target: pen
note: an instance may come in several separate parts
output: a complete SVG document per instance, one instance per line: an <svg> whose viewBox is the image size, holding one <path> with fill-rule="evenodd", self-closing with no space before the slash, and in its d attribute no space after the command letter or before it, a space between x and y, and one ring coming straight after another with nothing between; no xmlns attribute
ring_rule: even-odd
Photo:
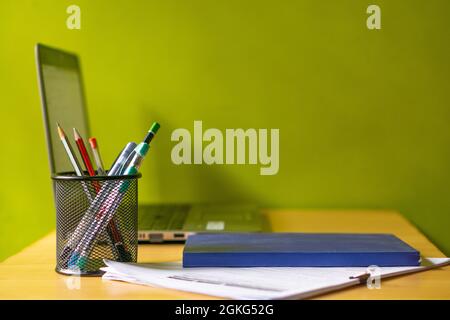
<svg viewBox="0 0 450 320"><path fill-rule="evenodd" d="M134 150L137 145L135 142L129 142L121 152L116 159L110 169L108 173L109 176L114 175L118 175L120 172L120 170L124 164L128 157Z"/></svg>
<svg viewBox="0 0 450 320"><path fill-rule="evenodd" d="M146 142L142 142L135 148L134 153L134 155L130 163L126 169L124 171L124 175L130 175L137 174L140 167L150 147Z"/></svg>
<svg viewBox="0 0 450 320"><path fill-rule="evenodd" d="M98 144L96 138L92 137L88 139L90 140L89 141L94 158L95 162L97 166L97 171L99 175L106 175L103 164L100 154Z"/></svg>
<svg viewBox="0 0 450 320"><path fill-rule="evenodd" d="M150 143L155 135L158 131L160 127L160 125L158 122L154 122L152 125L144 138L144 142L148 144L150 144ZM128 157L121 169L119 173L123 175L125 170L127 169L130 164L132 160L136 153L135 149Z"/></svg>
<svg viewBox="0 0 450 320"><path fill-rule="evenodd" d="M154 122L150 128L147 134L144 139L144 142L148 144L150 144L151 141L159 129L160 128L160 124L158 122Z"/></svg>

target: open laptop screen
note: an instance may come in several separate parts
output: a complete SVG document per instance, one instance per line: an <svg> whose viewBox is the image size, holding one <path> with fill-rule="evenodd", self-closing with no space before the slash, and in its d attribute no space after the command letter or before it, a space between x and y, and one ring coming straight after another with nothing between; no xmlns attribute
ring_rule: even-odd
<svg viewBox="0 0 450 320"><path fill-rule="evenodd" d="M36 47L36 55L43 112L46 131L51 174L68 171L73 171L71 164L58 135L57 127L58 122L65 131L74 148L75 144L73 138L72 128L77 128L81 135L86 138L89 138L89 130L87 120L79 61L76 55L59 50L51 48L38 44Z"/></svg>

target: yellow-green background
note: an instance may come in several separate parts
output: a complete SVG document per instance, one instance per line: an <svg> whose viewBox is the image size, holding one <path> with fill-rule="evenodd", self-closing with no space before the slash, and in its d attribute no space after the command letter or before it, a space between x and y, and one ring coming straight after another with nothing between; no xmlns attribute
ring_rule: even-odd
<svg viewBox="0 0 450 320"><path fill-rule="evenodd" d="M316 208L397 208L443 250L450 255L450 135L449 24L450 2L446 0L347 1L294 1L196 0L88 1L0 0L0 90L1 124L0 261L56 227L33 51L34 43L39 42L77 52L82 61L92 131L99 140L105 161L108 165L127 141L141 139L152 120L160 120L162 128L143 167L140 194L141 201L255 201L264 206ZM280 128L280 170L277 176L259 176L259 166L174 166L170 160L170 134L176 127L192 128L193 120L202 120L205 128ZM382 12L382 30L372 32L366 28L366 7L374 3L380 5ZM82 30L68 30L65 25L66 7L77 3L82 9Z"/></svg>

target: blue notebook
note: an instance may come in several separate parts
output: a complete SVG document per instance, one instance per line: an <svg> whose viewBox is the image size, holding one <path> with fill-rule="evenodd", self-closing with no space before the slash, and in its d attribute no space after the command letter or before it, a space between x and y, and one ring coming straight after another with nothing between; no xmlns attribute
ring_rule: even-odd
<svg viewBox="0 0 450 320"><path fill-rule="evenodd" d="M393 235L389 234L337 234L295 233L219 233L215 234L198 234L189 236L183 252L183 267L366 267L370 265L385 266L418 266L420 262L420 255L418 251Z"/></svg>

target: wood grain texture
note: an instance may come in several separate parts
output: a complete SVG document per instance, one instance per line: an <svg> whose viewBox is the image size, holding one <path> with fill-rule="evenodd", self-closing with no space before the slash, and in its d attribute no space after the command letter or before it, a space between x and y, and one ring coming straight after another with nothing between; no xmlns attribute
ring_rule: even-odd
<svg viewBox="0 0 450 320"><path fill-rule="evenodd" d="M80 289L70 290L66 284L73 278L57 274L54 270L55 264L55 233L53 232L23 250L0 264L0 299L209 299L213 297L173 290L143 286L113 281L105 281L100 278L81 278ZM284 232L319 232L392 233L420 251L423 256L432 257L440 257L444 256L429 240L399 214L391 211L344 210L266 210L265 214L273 231ZM450 267L430 271L382 281L382 287L378 290L369 290L364 285L320 296L316 299L450 299ZM139 245L139 262L151 262L176 261L181 259L183 246L178 244Z"/></svg>

